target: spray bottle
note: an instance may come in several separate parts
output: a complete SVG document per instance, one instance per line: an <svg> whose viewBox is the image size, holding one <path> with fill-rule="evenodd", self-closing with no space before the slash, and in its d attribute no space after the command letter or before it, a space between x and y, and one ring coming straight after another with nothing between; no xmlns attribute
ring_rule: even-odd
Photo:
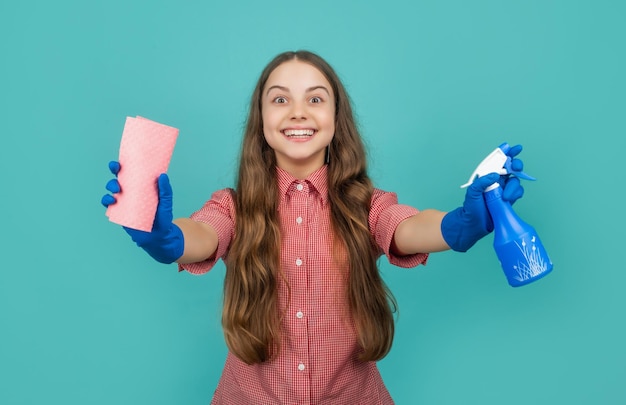
<svg viewBox="0 0 626 405"><path fill-rule="evenodd" d="M502 199L502 188L497 182L485 189L484 197L494 225L494 248L510 285L516 287L524 285L543 277L551 271L553 266L534 228L522 220L514 211L510 203ZM461 186L463 188L469 186L477 176L479 177L495 172L502 175L511 174L521 179L536 180L522 171L514 171L511 166L511 158L505 154L511 149L507 143L503 143L482 161L471 176L468 183Z"/></svg>

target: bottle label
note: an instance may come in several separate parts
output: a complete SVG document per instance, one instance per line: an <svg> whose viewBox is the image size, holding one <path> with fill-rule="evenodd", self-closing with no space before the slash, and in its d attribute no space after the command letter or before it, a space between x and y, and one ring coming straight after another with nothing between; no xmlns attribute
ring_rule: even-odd
<svg viewBox="0 0 626 405"><path fill-rule="evenodd" d="M520 286L531 282L538 278L542 277L552 270L552 264L541 242L537 236L529 233L516 240L500 245L494 247L508 281L511 286Z"/></svg>

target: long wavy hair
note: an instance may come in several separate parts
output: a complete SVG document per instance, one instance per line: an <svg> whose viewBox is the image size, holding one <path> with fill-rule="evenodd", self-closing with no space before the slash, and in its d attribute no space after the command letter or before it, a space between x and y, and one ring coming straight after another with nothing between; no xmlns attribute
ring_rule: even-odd
<svg viewBox="0 0 626 405"><path fill-rule="evenodd" d="M329 147L328 180L328 192L334 241L341 246L334 251L347 253L346 294L361 350L358 357L363 361L375 361L384 357L390 349L393 339L396 301L382 279L377 266L378 250L369 231L368 217L374 187L367 174L365 149L355 122L349 97L333 68L319 56L307 51L280 53L266 66L259 78L251 98L248 117L241 149L238 177L235 193L236 219L235 235L226 262L227 269L224 286L224 303L222 321L226 342L230 351L247 364L261 363L272 359L280 349L280 330L281 314L278 305L278 281L284 277L281 269L280 252L281 241L275 154L264 138L262 116L262 94L269 75L282 63L292 60L298 60L315 66L331 84L336 100L335 134Z"/></svg>

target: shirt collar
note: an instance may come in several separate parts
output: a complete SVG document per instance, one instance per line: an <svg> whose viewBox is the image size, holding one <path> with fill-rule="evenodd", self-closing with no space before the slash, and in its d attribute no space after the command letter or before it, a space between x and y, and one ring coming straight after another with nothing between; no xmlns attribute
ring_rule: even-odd
<svg viewBox="0 0 626 405"><path fill-rule="evenodd" d="M286 171L278 167L276 167L279 190L281 199L291 190L293 184L303 183L307 182L311 190L316 190L320 197L321 197L322 203L326 204L328 197L327 170L327 165L324 165L312 173L304 180L299 180Z"/></svg>

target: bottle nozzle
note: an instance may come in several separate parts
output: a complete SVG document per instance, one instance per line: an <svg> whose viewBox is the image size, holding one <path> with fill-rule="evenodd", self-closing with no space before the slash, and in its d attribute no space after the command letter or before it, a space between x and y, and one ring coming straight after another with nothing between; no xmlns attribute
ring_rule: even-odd
<svg viewBox="0 0 626 405"><path fill-rule="evenodd" d="M497 173L501 175L511 174L521 179L532 180L537 180L522 171L517 171L513 170L511 157L505 154L511 149L508 143L503 143L486 157L478 166L469 178L468 182L462 185L461 188L465 188L472 184L475 179L490 173Z"/></svg>

